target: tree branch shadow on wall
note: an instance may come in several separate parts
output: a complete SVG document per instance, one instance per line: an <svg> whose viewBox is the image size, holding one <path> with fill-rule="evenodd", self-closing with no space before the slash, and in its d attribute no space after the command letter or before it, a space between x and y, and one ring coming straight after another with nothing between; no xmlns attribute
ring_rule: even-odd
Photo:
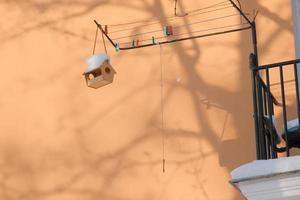
<svg viewBox="0 0 300 200"><path fill-rule="evenodd" d="M198 127L204 127L200 133L186 130L178 130L168 129L164 132L171 137L177 137L182 139L189 138L196 140L204 140L208 142L215 148L215 152L219 154L221 165L225 167L229 172L234 168L246 161L253 158L254 150L254 145L245 150L245 154L239 157L234 153L238 149L245 149L245 144L254 139L254 133L247 129L253 121L241 122L240 119L244 119L246 115L250 115L252 108L242 102L250 102L251 96L249 80L250 74L248 67L248 55L251 50L248 42L242 39L250 35L246 33L242 33L239 46L241 47L241 60L239 64L240 68L240 84L239 92L233 92L227 91L220 87L207 84L202 78L198 76L196 71L198 62L201 56L200 49L196 42L192 41L194 54L190 55L182 51L183 47L181 43L171 46L174 48L172 53L178 56L182 66L190 66L184 69L189 76L188 85L189 91L196 109L209 102L212 102L233 115L235 127L240 135L236 140L228 141L220 141L215 132L211 123L207 120L207 116L200 110L196 110ZM1 179L0 186L4 199L37 199L45 198L65 193L85 196L89 199L129 200L129 198L119 196L106 191L110 187L113 182L118 181L118 175L126 171L145 166L154 166L161 165L161 160L152 160L151 158L146 162L127 160L126 155L130 151L153 137L160 137L160 135L149 132L143 133L132 141L110 154L104 155L99 155L89 151L87 147L81 142L83 133L94 124L99 123L104 116L110 112L102 111L91 117L89 124L82 125L75 130L76 136L83 152L83 156L86 162L80 166L81 170L73 176L65 183L57 185L54 189L48 190L37 190L34 185L27 190L23 191L9 186L8 181L12 176L25 172L21 157L19 163L10 161L5 159L1 162L5 164L0 165L1 173ZM85 15L110 1L93 1L89 4L86 4L81 1L76 1L75 4L86 6L84 11L66 16L62 19L46 21L32 26L22 28L21 32L13 33L3 40L9 40L14 39L32 30L38 30L45 27L50 27L58 21L79 17ZM77 189L76 184L91 174L94 174L103 180L103 184L97 189L89 189L89 186ZM187 159L170 161L169 164L179 167L183 165L210 155L199 151L196 156ZM150 5L145 0L146 10L151 13L159 12L164 16L164 10L159 0L154 0L154 5ZM112 110L122 102L133 94L139 93L147 84L138 88L132 89L132 92L114 102L107 110ZM49 8L61 5L61 1L52 1L52 4L46 3L42 5L27 1L26 5L38 6L43 12ZM203 181L198 177L201 172L201 167L191 173L197 178L200 190L208 200L209 196L205 191ZM54 30L67 35L82 38L84 41L89 39L85 36L76 35L66 30L61 30L55 27ZM160 129L156 124L155 115L149 122L155 131ZM171 87L170 91L166 94L166 103L168 103L168 98L177 87ZM205 93L207 101L199 101L199 93ZM28 173L32 176L40 169L32 168ZM8 155L16 157L20 152L14 151ZM108 162L112 167L108 170L103 168ZM246 3L251 7L260 6L255 3ZM276 18L271 18L280 24L286 21L281 21ZM143 200L152 200L154 196L150 195ZM245 113L238 112L238 110L245 110ZM24 1L13 1L21 4ZM161 24L165 24L165 21L161 20ZM240 199L239 195L233 199ZM69 165L63 162L59 164ZM126 3L122 3L126 8ZM188 20L184 22L188 25ZM188 26L185 27L190 31ZM61 157L58 153L56 156ZM153 79L149 78L149 82Z"/></svg>

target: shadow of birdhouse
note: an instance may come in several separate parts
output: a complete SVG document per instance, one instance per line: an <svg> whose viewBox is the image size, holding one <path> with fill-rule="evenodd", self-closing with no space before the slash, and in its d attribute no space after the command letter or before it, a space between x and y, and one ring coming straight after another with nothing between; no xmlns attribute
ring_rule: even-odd
<svg viewBox="0 0 300 200"><path fill-rule="evenodd" d="M114 76L116 72L111 65L109 61L109 56L106 54L97 54L88 58L86 62L88 66L83 74L85 76L86 82L88 87L94 88L96 89L104 86L109 84L113 82Z"/></svg>

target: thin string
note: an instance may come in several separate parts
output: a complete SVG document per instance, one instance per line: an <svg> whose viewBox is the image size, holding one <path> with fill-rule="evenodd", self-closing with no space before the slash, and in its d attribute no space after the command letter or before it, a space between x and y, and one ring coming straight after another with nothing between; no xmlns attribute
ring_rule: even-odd
<svg viewBox="0 0 300 200"><path fill-rule="evenodd" d="M165 166L166 162L165 157L165 142L164 125L164 92L163 75L163 71L162 54L162 45L158 45L160 46L160 60L161 76L161 122L162 138L162 170L164 174L165 172Z"/></svg>
<svg viewBox="0 0 300 200"><path fill-rule="evenodd" d="M104 37L103 31L101 31L102 33L103 47L104 45L105 52L107 55L107 49Z"/></svg>
<svg viewBox="0 0 300 200"><path fill-rule="evenodd" d="M222 29L232 27L239 26L248 25L248 23L237 23L239 24L234 24L218 27L212 28L199 30L197 31L188 32L174 35L175 36L179 36L188 34L193 33L205 32L208 31Z"/></svg>
<svg viewBox="0 0 300 200"><path fill-rule="evenodd" d="M152 18L154 19L152 20L144 20L132 22L116 24L105 24L112 27L123 26L135 24L151 22L157 21L161 21L157 19ZM220 2L212 5L201 8L187 12L187 14L197 12L208 9L214 7L220 6L224 4L228 4L228 0L226 0L221 2ZM172 16L174 15L167 17L164 19L178 18L178 16Z"/></svg>
<svg viewBox="0 0 300 200"><path fill-rule="evenodd" d="M208 19L194 22L187 24L180 25L172 27L175 29L183 27L188 26L204 23L218 20L227 18L237 16L241 14L232 14L230 15L229 15L213 18ZM131 38L137 36L145 35L153 33L161 32L162 30L163 29L155 30L141 33L133 34L134 35L125 36L114 38L111 39L113 40L118 40L127 38Z"/></svg>
<svg viewBox="0 0 300 200"><path fill-rule="evenodd" d="M224 26L212 28L199 30L198 31L194 31L173 35L173 37L185 35L195 33L205 32L209 31L222 29L227 28L239 26L243 27L243 25L247 25L249 23L237 23L239 24L235 24ZM163 37L159 37L155 38L156 40L168 38L168 36L161 36ZM120 43L120 45L127 45L133 43L131 42L122 42L124 43ZM149 41L151 39L145 39L143 40L138 40L141 42Z"/></svg>
<svg viewBox="0 0 300 200"><path fill-rule="evenodd" d="M110 34L115 34L117 33L126 31L134 29L138 29L142 27L147 27L151 25L161 24L161 21L152 22L151 20L149 23L147 23L148 21L143 22L148 24L136 26L128 28L119 29L119 30L110 31ZM201 12L198 11L194 13L195 12L189 12L195 14L190 14L188 12L185 18L189 18L190 17L199 15L208 13L213 12L230 8L232 8L234 7L230 4L227 5L223 4L225 5L220 5L221 8L219 8L212 10ZM170 23L170 21L174 21L181 18L179 18L178 15L176 18L172 17L170 18L166 18ZM110 24L109 26L111 26ZM150 23L151 22L153 23Z"/></svg>
<svg viewBox="0 0 300 200"><path fill-rule="evenodd" d="M95 52L96 46L98 34L98 25L96 28L96 32L95 37L93 51L92 53L94 56Z"/></svg>

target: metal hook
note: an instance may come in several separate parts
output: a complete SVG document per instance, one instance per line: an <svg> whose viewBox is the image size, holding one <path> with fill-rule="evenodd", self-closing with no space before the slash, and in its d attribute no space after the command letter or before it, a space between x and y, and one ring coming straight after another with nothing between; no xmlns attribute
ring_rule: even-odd
<svg viewBox="0 0 300 200"><path fill-rule="evenodd" d="M174 16L179 17L183 17L188 15L188 13L183 13L185 14L179 15L177 13L177 4L178 0L175 0L174 14Z"/></svg>
<svg viewBox="0 0 300 200"><path fill-rule="evenodd" d="M259 12L259 10L254 10L254 14L253 21L255 21L257 16L258 16Z"/></svg>

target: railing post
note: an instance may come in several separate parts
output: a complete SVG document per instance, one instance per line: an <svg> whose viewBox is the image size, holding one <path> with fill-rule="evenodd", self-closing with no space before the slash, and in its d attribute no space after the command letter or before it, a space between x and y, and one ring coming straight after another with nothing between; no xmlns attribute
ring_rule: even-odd
<svg viewBox="0 0 300 200"><path fill-rule="evenodd" d="M256 73L257 85L257 93L258 117L259 135L261 154L261 159L268 159L266 149L266 135L264 125L264 119L263 104L263 94L262 96L263 91L261 79L259 72Z"/></svg>
<svg viewBox="0 0 300 200"><path fill-rule="evenodd" d="M261 141L259 131L258 111L257 92L257 81L256 77L258 72L257 73L256 64L256 57L252 52L249 57L249 61L251 72L252 89L253 105L253 114L255 129L256 147L256 155L258 160L264 159L262 157L262 152L261 145L260 147Z"/></svg>
<svg viewBox="0 0 300 200"><path fill-rule="evenodd" d="M255 126L256 138L257 158L258 160L267 159L266 144L265 136L263 130L263 107L262 90L260 81L258 79L260 76L258 71L257 68L259 64L258 60L258 56L257 39L256 24L254 20L252 23L251 21L252 38L253 48L253 52L250 56L250 64L252 71L252 82L253 98L254 118Z"/></svg>
<svg viewBox="0 0 300 200"><path fill-rule="evenodd" d="M267 97L268 101L267 100L268 112L268 117L270 121L270 141L271 157L272 159L277 158L277 153L275 149L276 149L277 138L276 140L274 137L274 135L277 135L277 133L275 133L273 127L274 127L274 123L273 119L274 115L274 111L273 102L274 100L271 94L270 81L270 77L269 70L267 67L266 72L266 84L267 88L266 89L267 93Z"/></svg>

